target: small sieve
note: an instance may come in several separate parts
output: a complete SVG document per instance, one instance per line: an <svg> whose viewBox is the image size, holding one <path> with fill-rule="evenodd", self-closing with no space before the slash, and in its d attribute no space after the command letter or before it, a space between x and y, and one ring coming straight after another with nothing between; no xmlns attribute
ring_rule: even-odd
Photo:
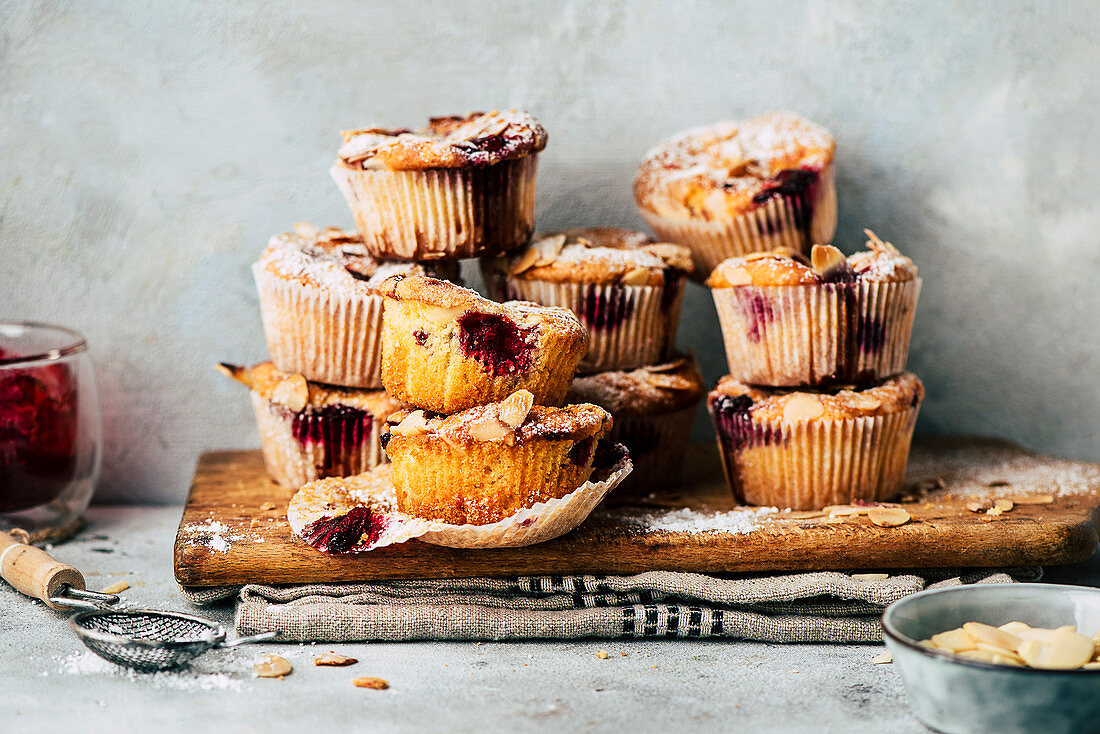
<svg viewBox="0 0 1100 734"><path fill-rule="evenodd" d="M0 532L0 575L20 592L42 601L57 611L83 610L71 618L70 624L83 643L92 651L111 662L145 672L150 672L181 666L210 649L223 648L272 639L278 633L269 632L226 641L227 632L223 625L188 614L144 609L122 610L111 608L121 599L116 595L85 590L84 576L76 569L57 561L44 551L21 542L8 533Z"/></svg>
<svg viewBox="0 0 1100 734"><path fill-rule="evenodd" d="M98 655L114 663L144 672L151 672L181 666L212 648L224 648L272 639L278 633L268 632L226 641L226 630L223 625L189 614L144 609L132 610L103 609L78 613L70 619L70 625L85 645Z"/></svg>

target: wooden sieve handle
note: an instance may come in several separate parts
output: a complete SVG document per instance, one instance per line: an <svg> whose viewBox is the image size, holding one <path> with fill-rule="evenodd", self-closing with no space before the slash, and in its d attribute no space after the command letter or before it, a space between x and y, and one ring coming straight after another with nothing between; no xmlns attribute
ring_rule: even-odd
<svg viewBox="0 0 1100 734"><path fill-rule="evenodd" d="M59 562L43 550L20 542L5 532L0 532L0 576L17 590L26 595L40 600L53 609L62 611L70 608L51 601L51 597L57 595L63 585L78 590L85 590L85 580L80 571L73 567Z"/></svg>

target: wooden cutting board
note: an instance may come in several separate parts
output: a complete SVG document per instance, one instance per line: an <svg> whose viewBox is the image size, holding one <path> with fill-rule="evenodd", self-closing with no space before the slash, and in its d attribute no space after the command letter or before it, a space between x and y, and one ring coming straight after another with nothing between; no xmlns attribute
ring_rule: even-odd
<svg viewBox="0 0 1100 734"><path fill-rule="evenodd" d="M735 507L713 445L693 444L685 463L685 476L676 488L639 500L609 498L580 528L551 542L517 549L456 550L413 541L355 556L327 557L292 535L283 512L292 493L267 479L259 451L212 452L201 457L175 542L175 575L186 586L360 581L382 579L558 574L631 574L653 570L714 573L798 570L1059 565L1088 559L1098 547L1094 511L1100 503L1100 464L1072 462L1035 454L1008 443L988 438L919 438L913 448L903 506L914 519L899 527L877 527L864 515L832 518L821 512L770 512ZM1053 494L1052 503L1017 505L1000 516L971 512L965 505L976 496L986 501Z"/></svg>

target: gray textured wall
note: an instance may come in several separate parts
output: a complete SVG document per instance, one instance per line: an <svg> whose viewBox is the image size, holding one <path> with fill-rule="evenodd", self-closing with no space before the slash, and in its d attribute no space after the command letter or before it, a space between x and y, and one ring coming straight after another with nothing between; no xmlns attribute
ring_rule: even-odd
<svg viewBox="0 0 1100 734"><path fill-rule="evenodd" d="M216 360L258 361L264 354L257 305L247 268L270 235L297 220L351 225L344 203L326 173L343 128L374 122L408 125L435 114L505 106L526 107L542 119L551 136L540 166L539 224L546 227L591 224L641 226L630 197L633 168L650 144L685 126L785 107L825 124L837 134L841 217L837 243L851 252L867 225L917 260L925 280L910 365L929 386L921 431L995 433L1056 454L1100 460L1100 296L1100 205L1100 148L1094 138L1100 111L1100 17L1092 3L859 2L487 3L299 2L276 8L271 2L8 2L0 9L0 317L52 320L84 330L93 345L109 435L100 499L179 501L199 450L258 445L246 396L210 369ZM723 370L716 320L706 291L694 288L686 307L680 341L696 349L711 380Z"/></svg>

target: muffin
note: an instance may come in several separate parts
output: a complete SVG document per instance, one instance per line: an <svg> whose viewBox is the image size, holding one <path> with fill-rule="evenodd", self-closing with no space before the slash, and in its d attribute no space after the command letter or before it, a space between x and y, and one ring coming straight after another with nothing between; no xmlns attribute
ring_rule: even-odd
<svg viewBox="0 0 1100 734"><path fill-rule="evenodd" d="M364 552L416 538L427 543L456 548L478 549L527 546L556 538L579 526L605 496L632 471L629 456L623 446L598 443L589 480L562 496L536 502L489 524L455 524L408 515L398 510L390 463L381 465L363 474L348 477L323 479L308 483L295 493L288 504L286 516L292 531L307 544L326 554L339 555Z"/></svg>
<svg viewBox="0 0 1100 734"><path fill-rule="evenodd" d="M629 369L666 360L673 347L686 278L692 267L690 250L677 244L655 243L644 233L612 228L592 228L537 234L531 247L509 256L482 260L482 270L490 296L497 300L522 300L572 309L588 329L589 349L579 368L585 372Z"/></svg>
<svg viewBox="0 0 1100 734"><path fill-rule="evenodd" d="M644 218L660 239L691 246L695 260L694 277L703 281L718 263L733 256L782 247L805 253L813 243L829 242L836 229L837 207L833 168L835 142L828 130L790 113L774 112L739 122L724 122L683 131L649 151L640 164L634 186L636 202Z"/></svg>
<svg viewBox="0 0 1100 734"><path fill-rule="evenodd" d="M342 132L344 142L330 173L346 199L368 251L378 258L413 260L465 258L503 252L525 245L533 232L537 155L546 145L547 133L535 118L524 112L511 111L432 118L427 126L415 132L405 129L371 128Z"/></svg>
<svg viewBox="0 0 1100 734"><path fill-rule="evenodd" d="M602 407L612 415L614 423L607 440L624 444L630 452L634 470L622 485L622 491L647 492L657 488L676 484L690 436L698 403L708 392L693 356L678 356L671 361L628 371L607 371L576 378L567 395L567 402L591 403Z"/></svg>
<svg viewBox="0 0 1100 734"><path fill-rule="evenodd" d="M925 391L918 377L907 371L868 388L801 391L752 387L726 376L708 396L707 404L714 423L727 479L738 503L798 509L819 509L828 505L887 500L901 488L919 406Z"/></svg>
<svg viewBox="0 0 1100 734"><path fill-rule="evenodd" d="M814 245L811 261L788 251L776 251L729 259L718 266L707 281L716 304L731 376L746 383L776 386L818 385L873 382L904 370L921 282L914 263L868 230L869 249L846 258L836 247Z"/></svg>
<svg viewBox="0 0 1100 734"><path fill-rule="evenodd" d="M310 481L325 477L340 477L361 473L387 460L379 440L386 417L403 407L382 390L346 389L307 381L302 375L280 372L270 361L248 368L223 363L218 365L219 371L249 387L261 438L265 466L272 479L286 487L295 489Z"/></svg>
<svg viewBox="0 0 1100 734"><path fill-rule="evenodd" d="M350 387L379 388L381 384L382 299L376 291L377 284L394 274L428 274L458 280L458 263L415 264L379 262L367 254L361 237L333 227L322 230L302 221L290 232L274 236L252 270L259 294L264 333L271 359L280 371L301 374L308 380Z"/></svg>
<svg viewBox="0 0 1100 734"><path fill-rule="evenodd" d="M397 508L404 514L458 525L494 523L532 505L569 494L587 481L593 469L597 443L612 428L612 417L599 406L584 404L557 408L534 405L532 393L520 389L502 401L481 405L446 417L419 410L398 412L390 417L382 441L392 463L391 477L396 493Z"/></svg>
<svg viewBox="0 0 1100 734"><path fill-rule="evenodd" d="M449 282L422 276L392 277L378 287L385 298L383 340L382 381L389 394L415 407L448 414L502 399L521 389L530 391L538 405L560 406L587 344L586 331L571 310L513 301L500 304L484 298L475 292Z"/></svg>

